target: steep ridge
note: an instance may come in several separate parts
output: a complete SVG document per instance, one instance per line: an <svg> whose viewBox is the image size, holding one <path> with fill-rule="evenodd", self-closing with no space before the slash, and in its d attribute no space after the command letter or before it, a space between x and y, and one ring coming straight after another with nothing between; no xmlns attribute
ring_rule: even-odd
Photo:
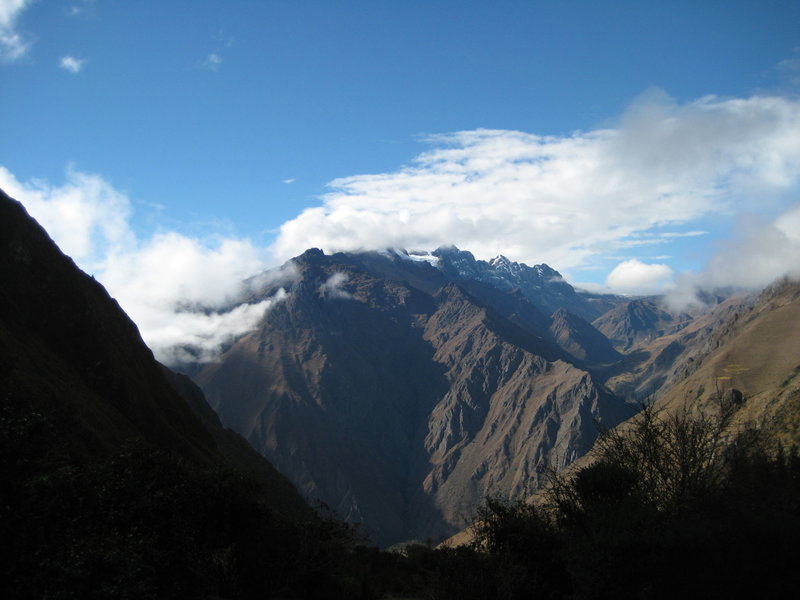
<svg viewBox="0 0 800 600"><path fill-rule="evenodd" d="M728 318L709 334L701 350L693 354L691 362L682 361L680 376L658 399L659 406L672 410L687 406L702 410L714 405L722 395L737 402L741 420L769 428L776 437L795 444L800 442L796 414L797 403L800 398L800 283L783 280L772 285L755 298L746 298L728 308Z"/></svg>
<svg viewBox="0 0 800 600"><path fill-rule="evenodd" d="M595 419L609 427L629 414L624 404L601 389L589 374L568 363L570 357L553 340L546 327L550 321L514 287L505 291L476 279L460 279L435 265L394 252L325 255L312 249L294 260L297 278L288 288L287 298L266 314L258 329L235 342L218 363L208 365L195 376L224 423L241 433L309 497L322 499L350 521L363 521L374 540L384 544L415 538L442 538L461 526L487 492L517 492L538 480L532 474L551 462L567 463L591 444L596 434ZM275 295L278 285L266 286L259 297Z"/></svg>
<svg viewBox="0 0 800 600"><path fill-rule="evenodd" d="M406 514L413 503L414 487L409 485L409 464L422 448L415 440L421 435L419 421L447 386L441 369L432 361L433 350L421 339L417 317L433 310L433 299L407 285L373 277L342 255L334 261L310 250L296 261L301 279L293 285L287 299L267 314L261 327L238 341L225 355L220 363L209 365L196 377L225 424L242 433L309 497L322 499L342 516L354 522L366 522L369 532L379 539L397 540L410 527ZM336 272L349 279L336 294L322 291L325 283Z"/></svg>
<svg viewBox="0 0 800 600"><path fill-rule="evenodd" d="M641 340L639 348L630 354L620 368L624 371L607 381L607 385L622 395L635 396L643 401L654 402L658 416L674 414L718 414L722 407L732 415L728 434L753 426L759 428L776 449L780 444L783 449L800 446L800 283L784 279L770 286L759 294L740 293L723 300L717 296L709 299L715 303L708 311L682 323L677 329L648 343ZM566 475L574 474L596 460L591 449L568 466ZM449 546L468 544L474 539L474 530L466 528L445 542ZM622 421L617 428L624 435L632 426L632 421ZM540 494L535 491L529 499L535 503Z"/></svg>
<svg viewBox="0 0 800 600"><path fill-rule="evenodd" d="M551 324L549 330L557 344L566 351L578 361L603 365L614 363L623 358L613 347L609 339L584 319L570 313L563 308L556 311L551 317Z"/></svg>
<svg viewBox="0 0 800 600"><path fill-rule="evenodd" d="M645 333L618 364L609 370L610 377L606 381L606 385L618 394L641 401L656 398L695 369L701 357L718 347L725 332L730 333L732 320L742 311L748 309L754 299L749 294L741 293L720 301L694 316L682 315L679 323L659 336L657 332Z"/></svg>
<svg viewBox="0 0 800 600"><path fill-rule="evenodd" d="M564 309L589 321L598 317L618 303L625 302L622 298L579 293L570 285L564 281L561 274L545 264L530 266L510 260L501 255L489 261L476 260L470 252L460 250L454 246L438 248L432 255L439 259L439 266L443 272L456 279L481 281L503 291L517 290L543 313L548 315L560 309Z"/></svg>
<svg viewBox="0 0 800 600"><path fill-rule="evenodd" d="M688 314L673 314L661 307L651 299L635 299L615 307L596 319L592 324L610 340L618 350L626 352L653 341L658 338L676 331L692 319Z"/></svg>
<svg viewBox="0 0 800 600"><path fill-rule="evenodd" d="M291 484L260 457L256 457L237 434L223 429L210 412L200 391L178 383L178 375L168 373L173 386L140 337L137 329L99 283L79 270L69 258L62 254L39 225L29 217L22 206L0 191L0 280L5 283L0 289L0 392L10 424L19 419L44 418L55 423L50 442L53 459L58 462L89 461L112 452L133 441L150 445L202 467L226 465L249 470L274 487L275 506L292 512L307 510ZM192 395L192 406L175 388ZM231 449L229 456L220 450L224 446Z"/></svg>
<svg viewBox="0 0 800 600"><path fill-rule="evenodd" d="M436 349L435 360L448 368L449 389L430 414L425 445L430 457L431 469L424 481L424 490L433 495L445 518L450 524L461 524L472 517L477 506L491 493L517 498L541 483L547 467L563 468L588 449L597 434L597 424L611 425L631 415L629 408L603 391L587 373L561 360L551 362L542 357L535 346L526 345L512 325L498 320L489 308L479 306L452 283L438 293L439 308L426 324L425 337Z"/></svg>

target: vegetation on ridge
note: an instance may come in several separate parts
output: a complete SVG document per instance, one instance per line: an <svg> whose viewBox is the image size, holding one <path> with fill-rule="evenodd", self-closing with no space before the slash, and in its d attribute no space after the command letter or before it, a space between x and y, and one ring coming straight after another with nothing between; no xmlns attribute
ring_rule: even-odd
<svg viewBox="0 0 800 600"><path fill-rule="evenodd" d="M435 598L482 598L478 589L495 588L494 598L612 598L737 597L750 591L764 597L777 596L794 577L796 562L795 544L800 532L800 461L796 450L769 452L769 441L757 431L731 432L729 414L692 416L686 412L665 416L647 406L627 429L604 432L597 445L597 461L568 477L555 475L541 504L488 499L476 522L471 571L463 586L458 582ZM452 560L454 549L441 554L442 561Z"/></svg>

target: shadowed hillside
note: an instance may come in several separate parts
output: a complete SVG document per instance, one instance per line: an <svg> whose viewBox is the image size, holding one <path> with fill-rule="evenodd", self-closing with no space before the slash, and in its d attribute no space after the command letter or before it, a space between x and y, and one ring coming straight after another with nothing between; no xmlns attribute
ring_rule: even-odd
<svg viewBox="0 0 800 600"><path fill-rule="evenodd" d="M223 429L198 388L184 377L166 370L154 360L132 323L96 281L79 271L17 203L0 194L0 413L0 533L5 541L0 559L0 588L5 598L179 598L196 597L233 598L263 597L286 586L305 591L306 597L337 597L341 588L331 567L347 557L353 537L346 527L315 517L288 481L234 433Z"/></svg>

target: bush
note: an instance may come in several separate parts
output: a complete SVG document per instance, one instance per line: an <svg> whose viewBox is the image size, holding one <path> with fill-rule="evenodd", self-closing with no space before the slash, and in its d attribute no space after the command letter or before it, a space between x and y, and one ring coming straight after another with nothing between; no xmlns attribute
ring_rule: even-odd
<svg viewBox="0 0 800 600"><path fill-rule="evenodd" d="M758 431L733 432L727 412L714 416L694 416L684 412L665 416L646 406L627 428L603 432L595 448L596 462L570 475L554 475L540 506L489 498L477 517L475 547L491 557L496 580L506 585L498 587L498 598L548 597L591 598L663 598L755 594L769 596L794 580L794 545L800 530L800 460L795 450L769 454Z"/></svg>

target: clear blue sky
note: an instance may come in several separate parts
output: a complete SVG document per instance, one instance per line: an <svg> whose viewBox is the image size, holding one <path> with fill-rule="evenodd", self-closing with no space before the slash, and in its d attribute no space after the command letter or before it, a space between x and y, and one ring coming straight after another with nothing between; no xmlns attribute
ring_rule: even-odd
<svg viewBox="0 0 800 600"><path fill-rule="evenodd" d="M754 205L737 205L754 183L742 186L736 175L765 156L739 158L720 165L713 156L728 155L727 144L768 147L781 154L782 170L777 176L759 174L759 182L773 178L761 216L766 223L797 203L796 156L791 141L774 141L786 128L782 121L764 140L761 123L776 123L776 119L796 124L798 80L800 80L800 1L294 1L0 0L0 165L24 190L68 185L69 173L92 174L124 197L131 210L125 225L142 246L156 232L172 231L199 239L217 232L264 249L275 243L278 228L287 222L296 222L282 247L287 254L301 246L303 238L322 243L360 234L347 231L357 221L363 229L387 227L387 241L423 244L436 238L430 231L405 235L437 221L442 191L426 197L427 176L441 185L455 164L441 152L465 150L471 157L503 154L488 179L478 162L459 184L447 184L470 211L439 225L460 246L471 242L480 256L496 250L527 261L547 260L577 280L601 283L622 259L658 263L674 275L686 269L702 268L719 235L727 234ZM689 173L684 188L664 192L670 181L667 173L659 190L629 189L617 208L652 192L653 198L733 190L683 217L646 215L627 225L623 233L590 235L577 226L575 247L544 253L541 246L527 246L522 234L508 223L553 190L545 187L513 206L518 213L491 213L502 201L467 200L484 192L463 188L477 178L498 189L506 179L497 173L518 162L509 132L526 134L525 148L547 146L544 161L572 186L568 175L583 160L605 160L602 148L588 158L575 149L594 144L596 132L629 130L628 141L650 134L647 123L682 122L674 156L688 156L705 141L692 120L713 112L720 143L697 153L714 174ZM544 217L531 223L532 236L542 224L600 214L620 193L596 205L577 204L562 214L556 196L536 207ZM738 109L730 103L768 96L790 103L752 107L752 136L731 141L727 132ZM625 166L611 183L592 171L592 187L619 186L631 171L631 157L653 153L653 144L669 144L657 136L647 149L626 153ZM384 204L374 198L393 194L399 177L414 174L414 184ZM544 175L526 174L520 184L536 190ZM570 159L555 162L558 144L570 142ZM447 140L429 140L431 135L473 132ZM357 177L374 173L388 180L376 188L374 181ZM712 94L716 103L710 110L695 103ZM333 179L350 178L331 197ZM298 221L303 210L316 207L327 214L310 214ZM475 130L496 130L476 141ZM660 245L643 242L666 233Z"/></svg>

